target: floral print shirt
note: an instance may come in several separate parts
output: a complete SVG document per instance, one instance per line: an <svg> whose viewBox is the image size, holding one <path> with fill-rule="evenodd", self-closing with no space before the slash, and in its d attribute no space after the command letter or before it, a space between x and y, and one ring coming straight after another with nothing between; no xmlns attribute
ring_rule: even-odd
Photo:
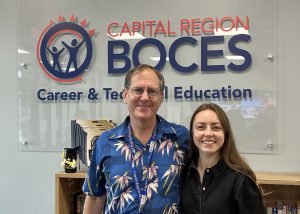
<svg viewBox="0 0 300 214"><path fill-rule="evenodd" d="M83 187L83 192L96 197L100 197L106 193L107 195L104 214L115 213L120 213L137 214L140 202L140 200L136 186L132 168L132 160L135 164L137 177L140 187L144 187L146 174L148 178L148 183L146 191L147 201L144 210L144 214L150 214L177 213L180 196L181 171L185 162L185 158L188 145L189 133L187 129L183 126L168 122L157 114L157 133L155 136L155 142L150 165L146 166L149 154L149 150L150 142L144 145L132 135L134 145L135 153L132 159L128 134L128 129L129 117L120 125L101 134L98 139L94 147L92 159Z"/></svg>

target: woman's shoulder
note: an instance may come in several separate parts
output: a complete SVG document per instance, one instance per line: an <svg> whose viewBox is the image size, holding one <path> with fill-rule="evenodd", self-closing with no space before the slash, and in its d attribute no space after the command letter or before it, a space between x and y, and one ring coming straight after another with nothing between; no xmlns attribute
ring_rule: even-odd
<svg viewBox="0 0 300 214"><path fill-rule="evenodd" d="M244 189L243 191L245 190L255 192L259 194L261 194L261 191L257 183L252 177L247 174L243 172L232 169L230 169L230 172L235 179L235 186L236 190L239 190Z"/></svg>
<svg viewBox="0 0 300 214"><path fill-rule="evenodd" d="M220 161L218 169L222 171L224 175L231 177L231 180L234 180L236 184L236 185L240 185L242 183L248 183L256 186L257 185L255 180L248 174L245 172L244 172L241 170L234 169L228 166L225 162L226 161Z"/></svg>

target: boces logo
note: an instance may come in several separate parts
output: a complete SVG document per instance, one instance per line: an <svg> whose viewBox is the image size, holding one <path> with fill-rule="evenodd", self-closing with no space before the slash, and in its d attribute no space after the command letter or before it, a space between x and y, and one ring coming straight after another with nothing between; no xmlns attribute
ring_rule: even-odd
<svg viewBox="0 0 300 214"><path fill-rule="evenodd" d="M88 67L92 59L93 49L91 38L95 34L95 29L88 31L84 30L87 24L85 19L77 25L75 16L70 17L69 21L65 21L65 17L59 16L58 22L56 25L52 19L49 25L44 29L38 41L37 48L37 55L39 64L46 75L54 80L58 82L69 83L81 80L81 77Z"/></svg>

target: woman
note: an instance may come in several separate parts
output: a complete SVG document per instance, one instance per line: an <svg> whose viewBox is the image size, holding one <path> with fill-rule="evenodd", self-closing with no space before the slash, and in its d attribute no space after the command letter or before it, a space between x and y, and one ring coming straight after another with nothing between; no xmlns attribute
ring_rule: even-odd
<svg viewBox="0 0 300 214"><path fill-rule="evenodd" d="M186 214L191 214L193 213L202 214L265 214L266 212L263 202L261 192L256 183L256 177L254 172L242 158L236 148L234 138L228 118L224 111L216 104L211 103L204 104L197 108L191 119L190 126L190 148L189 152L190 160L185 168L182 189L181 213Z"/></svg>

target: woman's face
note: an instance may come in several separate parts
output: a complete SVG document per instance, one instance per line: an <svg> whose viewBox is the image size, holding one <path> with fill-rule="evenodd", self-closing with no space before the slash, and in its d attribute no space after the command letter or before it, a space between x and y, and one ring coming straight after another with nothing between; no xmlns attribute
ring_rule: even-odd
<svg viewBox="0 0 300 214"><path fill-rule="evenodd" d="M199 150L199 154L202 155L210 155L219 154L220 152L220 148L223 146L225 137L224 136L224 130L219 119L217 115L214 111L213 111L209 109L201 111L195 116L195 118L193 124L193 140L195 145Z"/></svg>

